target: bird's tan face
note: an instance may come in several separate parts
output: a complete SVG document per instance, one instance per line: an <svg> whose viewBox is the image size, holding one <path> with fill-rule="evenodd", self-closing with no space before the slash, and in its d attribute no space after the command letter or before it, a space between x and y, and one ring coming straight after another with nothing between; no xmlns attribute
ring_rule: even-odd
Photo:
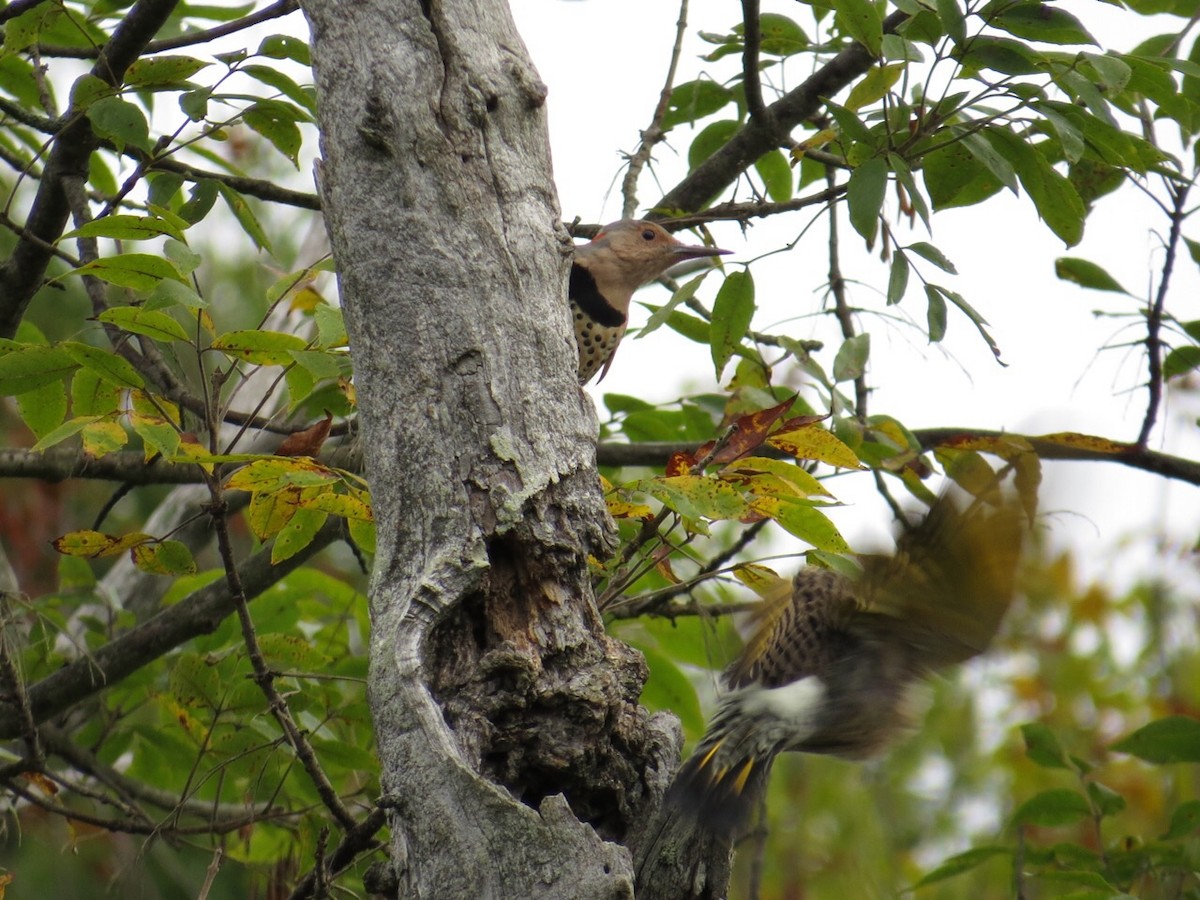
<svg viewBox="0 0 1200 900"><path fill-rule="evenodd" d="M627 311L629 299L637 288L661 275L678 262L689 259L723 254L728 251L701 245L686 245L674 238L659 225L642 220L622 220L607 226L588 244L577 249L577 260L590 271L605 297L623 312Z"/></svg>

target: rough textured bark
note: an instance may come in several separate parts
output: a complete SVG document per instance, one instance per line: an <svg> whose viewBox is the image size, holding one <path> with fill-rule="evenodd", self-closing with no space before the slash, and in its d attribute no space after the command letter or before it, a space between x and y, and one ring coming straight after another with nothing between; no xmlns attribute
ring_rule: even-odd
<svg viewBox="0 0 1200 900"><path fill-rule="evenodd" d="M565 297L568 253L551 180L541 85L504 4L482 0L311 0L303 5L311 23L322 127L321 188L354 355L366 468L371 481L379 538L372 588L371 696L392 828L392 863L401 897L625 897L633 895L629 852L617 844L660 793L680 738L671 720L650 718L636 703L646 673L641 657L606 636L590 595L587 555L607 552L612 540L594 469L596 423L590 402L577 386Z"/></svg>

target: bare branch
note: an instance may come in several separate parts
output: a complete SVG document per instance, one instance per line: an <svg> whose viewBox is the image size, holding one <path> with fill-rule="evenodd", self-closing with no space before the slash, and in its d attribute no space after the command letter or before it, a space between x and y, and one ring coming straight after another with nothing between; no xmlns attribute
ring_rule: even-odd
<svg viewBox="0 0 1200 900"><path fill-rule="evenodd" d="M1149 450L1136 444L1078 435L1083 440L1063 442L1050 436L1026 436L1008 432L981 429L945 427L916 430L912 432L925 450L960 439L979 438L1018 438L1028 441L1042 459L1115 463L1191 484L1200 485L1200 462ZM672 454L678 452L694 453L699 443L646 442L637 444L601 443L597 448L597 461L599 466L663 466ZM771 455L763 448L764 455Z"/></svg>
<svg viewBox="0 0 1200 900"><path fill-rule="evenodd" d="M1160 335L1163 319L1163 310L1172 275L1177 250L1181 237L1181 227L1186 215L1185 208L1191 185L1167 185L1172 198L1172 207L1170 213L1170 227L1158 290L1146 316L1147 335L1145 340L1148 357L1148 385L1149 399L1137 443L1141 447L1146 447L1157 419L1158 412L1161 402L1163 383L1162 357L1163 347Z"/></svg>
<svg viewBox="0 0 1200 900"><path fill-rule="evenodd" d="M635 216L637 205L637 182L644 167L649 160L654 146L666 137L661 126L666 113L673 87L687 23L688 0L681 0L680 12L677 23L675 40L664 86L650 124L641 134L641 144L631 159L622 183L622 194L624 198L623 217L627 218Z"/></svg>

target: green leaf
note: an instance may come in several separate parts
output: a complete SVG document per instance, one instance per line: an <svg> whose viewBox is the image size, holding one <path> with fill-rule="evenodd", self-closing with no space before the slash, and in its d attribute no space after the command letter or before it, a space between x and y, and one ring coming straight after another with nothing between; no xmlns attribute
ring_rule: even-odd
<svg viewBox="0 0 1200 900"><path fill-rule="evenodd" d="M906 256L902 253L897 253L893 259L890 271L886 297L888 305L898 304L903 298L906 292L910 269Z"/></svg>
<svg viewBox="0 0 1200 900"><path fill-rule="evenodd" d="M90 104L87 108L87 116L97 136L110 139L122 153L126 146L130 145L149 151L151 147L148 122L142 110L137 106L118 97L104 97Z"/></svg>
<svg viewBox="0 0 1200 900"><path fill-rule="evenodd" d="M998 856L1010 857L1013 852L1011 848L1002 846L985 846L971 849L948 859L935 869L924 876L912 886L915 888L920 887L960 875Z"/></svg>
<svg viewBox="0 0 1200 900"><path fill-rule="evenodd" d="M1166 357L1163 364L1163 378L1168 379L1186 374L1200 367L1200 347L1191 345L1174 348Z"/></svg>
<svg viewBox="0 0 1200 900"><path fill-rule="evenodd" d="M833 375L835 382L851 381L863 375L869 355L870 347L870 335L865 333L847 339L838 350L833 365Z"/></svg>
<svg viewBox="0 0 1200 900"><path fill-rule="evenodd" d="M1030 146L1020 137L1005 129L990 129L987 136L999 153L1011 162L1024 187L1047 226L1070 247L1081 241L1086 210L1081 199L1069 180L1057 172L1053 168L1036 148Z"/></svg>
<svg viewBox="0 0 1200 900"><path fill-rule="evenodd" d="M317 510L301 508L297 510L279 532L272 547L271 558L272 564L277 564L293 556L311 544L317 533L328 518L328 514Z"/></svg>
<svg viewBox="0 0 1200 900"><path fill-rule="evenodd" d="M311 114L316 115L316 106L315 95L312 90L303 88L283 72L273 67L252 64L241 67L240 72L274 88Z"/></svg>
<svg viewBox="0 0 1200 900"><path fill-rule="evenodd" d="M713 308L713 316L710 328L710 345L716 376L719 380L726 365L746 334L755 310L754 296L755 292L752 274L748 271L729 273L718 292Z"/></svg>
<svg viewBox="0 0 1200 900"><path fill-rule="evenodd" d="M298 154L302 144L302 135L296 123L296 117L289 107L279 101L261 101L248 108L243 115L245 125L266 139L298 169L299 165Z"/></svg>
<svg viewBox="0 0 1200 900"><path fill-rule="evenodd" d="M117 411L122 393L118 386L103 378L96 371L86 368L77 368L71 382L71 403L73 414L77 416L97 417L111 414Z"/></svg>
<svg viewBox="0 0 1200 900"><path fill-rule="evenodd" d="M321 671L329 665L330 658L312 645L310 641L299 635L274 633L259 635L259 646L268 665L277 670Z"/></svg>
<svg viewBox="0 0 1200 900"><path fill-rule="evenodd" d="M1089 289L1129 294L1120 284L1099 265L1080 258L1060 257L1055 262L1055 272L1057 277L1063 280L1072 282Z"/></svg>
<svg viewBox="0 0 1200 900"><path fill-rule="evenodd" d="M1102 816L1110 816L1120 812L1126 808L1126 800L1117 792L1096 781L1089 781L1086 786L1087 793L1094 807L1099 811Z"/></svg>
<svg viewBox="0 0 1200 900"><path fill-rule="evenodd" d="M16 53L37 42L42 32L51 28L64 13L64 8L54 4L34 3L32 7L8 20L4 27L4 41L3 48L6 53Z"/></svg>
<svg viewBox="0 0 1200 900"><path fill-rule="evenodd" d="M1096 44L1095 40L1075 16L1050 3L1024 2L1005 7L989 21L994 26L1018 37L1055 44Z"/></svg>
<svg viewBox="0 0 1200 900"><path fill-rule="evenodd" d="M17 395L16 400L20 417L39 440L63 423L67 413L67 393L63 381L59 378L48 382L30 391Z"/></svg>
<svg viewBox="0 0 1200 900"><path fill-rule="evenodd" d="M1011 164L996 151L983 135L977 132L965 132L961 138L961 142L980 163L1002 184L1014 193L1018 192L1018 181L1016 173Z"/></svg>
<svg viewBox="0 0 1200 900"><path fill-rule="evenodd" d="M1200 762L1200 720L1184 716L1173 716L1152 722L1111 745L1111 749L1118 752L1131 754L1150 763Z"/></svg>
<svg viewBox="0 0 1200 900"><path fill-rule="evenodd" d="M64 235L63 240L75 237L96 237L126 240L148 240L167 235L182 240L182 233L171 223L155 216L109 215L92 221Z"/></svg>
<svg viewBox="0 0 1200 900"><path fill-rule="evenodd" d="M31 344L5 350L0 357L0 396L23 394L55 381L60 380L76 368L77 364L69 354L59 348Z"/></svg>
<svg viewBox="0 0 1200 900"><path fill-rule="evenodd" d="M246 199L239 193L233 189L223 184L217 184L216 189L229 207L242 228L258 248L273 254L273 250L269 239Z"/></svg>
<svg viewBox="0 0 1200 900"><path fill-rule="evenodd" d="M951 261L935 246L927 242L919 241L909 245L904 249L912 251L935 265L941 270L950 274L957 274L957 270Z"/></svg>
<svg viewBox="0 0 1200 900"><path fill-rule="evenodd" d="M1043 72L1048 65L1043 54L1022 42L1007 38L976 35L964 48L956 48L955 55L962 64L964 77L970 77L983 70L989 70L1011 76L1031 75Z"/></svg>
<svg viewBox="0 0 1200 900"><path fill-rule="evenodd" d="M127 68L123 79L125 84L133 86L156 86L177 84L185 81L197 72L212 64L189 56L157 56L138 59Z"/></svg>
<svg viewBox="0 0 1200 900"><path fill-rule="evenodd" d="M967 206L978 202L977 193L966 189L987 175L985 167L964 143L956 142L925 154L923 176L930 201L936 210L950 209L954 206Z"/></svg>
<svg viewBox="0 0 1200 900"><path fill-rule="evenodd" d="M1085 798L1076 791L1068 789L1052 789L1037 794L1021 805L1013 815L1013 823L1017 825L1030 824L1048 827L1059 827L1071 824L1091 815L1091 809Z"/></svg>
<svg viewBox="0 0 1200 900"><path fill-rule="evenodd" d="M211 348L248 362L263 365L285 365L293 361L289 351L307 349L307 342L296 335L278 332L255 330L241 330L227 333L216 338L211 344Z"/></svg>
<svg viewBox="0 0 1200 900"><path fill-rule="evenodd" d="M762 13L759 17L760 51L765 54L784 57L796 54L804 50L809 45L809 39L801 27L794 21L786 16L774 13ZM744 26L740 24L734 28L737 33L744 34Z"/></svg>
<svg viewBox="0 0 1200 900"><path fill-rule="evenodd" d="M937 0L936 4L937 12L946 33L955 43L960 45L964 43L966 38L965 31L965 17L956 0Z"/></svg>
<svg viewBox="0 0 1200 900"><path fill-rule="evenodd" d="M834 553L848 553L851 549L833 523L821 510L802 500L776 496L757 496L750 501L750 510L773 520L791 534L818 549Z"/></svg>
<svg viewBox="0 0 1200 900"><path fill-rule="evenodd" d="M114 352L101 349L78 342L64 342L61 346L76 363L94 372L100 377L118 386L140 388L144 387L144 379L128 361Z"/></svg>
<svg viewBox="0 0 1200 900"><path fill-rule="evenodd" d="M308 44L304 41L293 36L276 34L264 38L260 44L257 53L270 58L281 59L290 59L306 67L311 66L311 56Z"/></svg>
<svg viewBox="0 0 1200 900"><path fill-rule="evenodd" d="M716 520L741 518L746 513L747 503L740 491L713 476L681 475L644 480L638 483L638 490L644 491L687 518Z"/></svg>
<svg viewBox="0 0 1200 900"><path fill-rule="evenodd" d="M653 311L646 324L638 332L635 339L642 339L659 328L662 324L666 323L677 306L693 297L698 288L711 269L709 269L688 281L674 292L666 304L659 306L654 306L650 304L642 304ZM709 343L706 335L704 343Z"/></svg>
<svg viewBox="0 0 1200 900"><path fill-rule="evenodd" d="M142 544L132 549L131 556L137 568L150 574L171 575L188 575L197 572L197 565L188 547L179 541L167 540L156 543Z"/></svg>
<svg viewBox="0 0 1200 900"><path fill-rule="evenodd" d="M662 129L666 131L680 124L693 122L716 112L733 100L733 93L707 78L678 85L672 91L666 112L663 118Z"/></svg>
<svg viewBox="0 0 1200 900"><path fill-rule="evenodd" d="M1174 810L1168 830L1162 837L1163 840L1173 840L1186 837L1200 830L1200 800L1193 800L1183 803Z"/></svg>
<svg viewBox="0 0 1200 900"><path fill-rule="evenodd" d="M347 346L348 338L341 308L333 306L327 303L322 303L315 308L313 313L318 332L319 346L323 349L328 349Z"/></svg>
<svg viewBox="0 0 1200 900"><path fill-rule="evenodd" d="M759 158L755 163L755 169L763 180L768 195L774 202L785 202L792 199L793 193L792 171L787 159L781 151L774 150Z"/></svg>
<svg viewBox="0 0 1200 900"><path fill-rule="evenodd" d="M1026 747L1026 754L1033 762L1045 768L1072 769L1065 751L1055 734L1046 726L1040 723L1029 723L1020 726ZM989 467L989 481L995 481Z"/></svg>
<svg viewBox="0 0 1200 900"><path fill-rule="evenodd" d="M691 682L670 658L654 649L643 646L639 648L645 657L650 674L643 688L640 702L652 710L668 710L679 716L681 723L689 735L698 736L704 731L704 719L695 690Z"/></svg>
<svg viewBox="0 0 1200 900"><path fill-rule="evenodd" d="M708 125L694 138L688 150L688 159L689 171L693 170L724 146L741 126L736 120L719 120Z"/></svg>
<svg viewBox="0 0 1200 900"><path fill-rule="evenodd" d="M90 275L109 283L139 291L149 291L164 279L179 280L181 276L170 261L160 256L140 253L127 253L114 256L100 258L75 269L73 274Z"/></svg>
<svg viewBox="0 0 1200 900"><path fill-rule="evenodd" d="M831 4L836 12L836 20L844 32L866 47L872 57L880 57L883 33L882 18L878 9L870 0L831 0Z"/></svg>
<svg viewBox="0 0 1200 900"><path fill-rule="evenodd" d="M99 321L113 324L125 331L145 335L159 341L188 341L189 337L181 325L168 314L139 307L113 307L104 311L97 317Z"/></svg>
<svg viewBox="0 0 1200 900"><path fill-rule="evenodd" d="M847 188L847 202L850 221L855 230L869 243L873 242L877 231L888 179L888 168L884 159L876 157L855 168L850 176Z"/></svg>
<svg viewBox="0 0 1200 900"><path fill-rule="evenodd" d="M196 708L215 709L219 706L223 690L221 677L216 667L212 662L193 652L184 652L176 661L170 674L170 690L176 701L182 706Z"/></svg>
<svg viewBox="0 0 1200 900"><path fill-rule="evenodd" d="M844 138L850 141L863 144L869 147L874 147L877 142L875 137L861 119L853 111L826 99L826 105Z"/></svg>
<svg viewBox="0 0 1200 900"><path fill-rule="evenodd" d="M904 70L905 66L901 64L872 67L863 78L852 89L844 105L848 110L855 111L875 103L884 97L897 81Z"/></svg>
<svg viewBox="0 0 1200 900"><path fill-rule="evenodd" d="M37 452L47 449L80 432L87 426L100 420L101 416L76 416L60 425L41 437L32 449Z"/></svg>
<svg viewBox="0 0 1200 900"><path fill-rule="evenodd" d="M928 303L927 312L927 324L930 341L935 343L941 341L944 337L947 325L947 308L945 300L937 286L926 283L925 288Z"/></svg>

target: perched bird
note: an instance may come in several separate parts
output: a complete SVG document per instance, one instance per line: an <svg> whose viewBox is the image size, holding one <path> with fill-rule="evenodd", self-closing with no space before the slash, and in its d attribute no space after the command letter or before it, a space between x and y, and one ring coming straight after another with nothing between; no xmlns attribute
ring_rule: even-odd
<svg viewBox="0 0 1200 900"><path fill-rule="evenodd" d="M684 260L728 253L713 247L683 244L658 225L644 220L624 219L605 226L590 243L576 247L569 283L569 297L579 355L578 372L580 384L584 384L603 366L602 378L606 374L617 346L624 335L632 295L638 288L661 275L673 265Z"/></svg>
<svg viewBox="0 0 1200 900"><path fill-rule="evenodd" d="M1011 601L1024 521L1015 502L989 507L976 500L964 510L943 495L920 523L899 537L894 555L861 556L862 572L857 579L809 565L764 600L742 654L725 673L726 691L700 745L679 771L667 793L666 805L695 817L716 834L731 837L742 826L766 782L775 755L788 749L860 760L880 753L893 738L913 725L915 689L924 676L982 653L990 643Z"/></svg>

